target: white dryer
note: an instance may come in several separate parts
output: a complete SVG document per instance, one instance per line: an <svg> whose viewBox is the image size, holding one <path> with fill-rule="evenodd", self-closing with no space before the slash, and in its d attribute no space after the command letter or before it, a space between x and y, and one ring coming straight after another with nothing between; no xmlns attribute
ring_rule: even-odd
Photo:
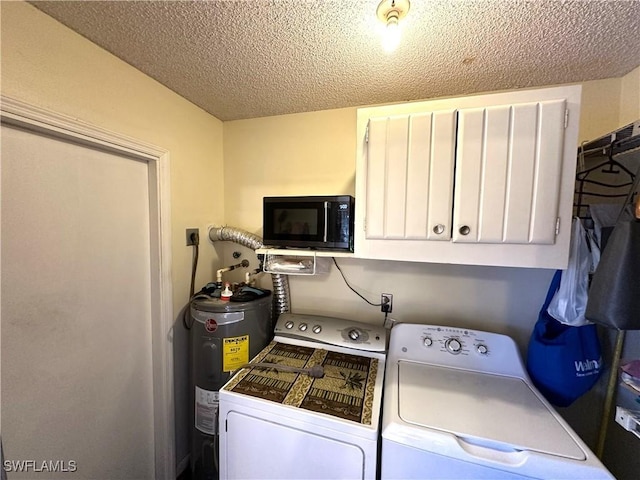
<svg viewBox="0 0 640 480"><path fill-rule="evenodd" d="M411 324L397 324L391 331L385 378L382 435L381 480L410 479L613 479L611 475L579 437L531 384L514 341L508 336L480 331L442 326Z"/></svg>
<svg viewBox="0 0 640 480"><path fill-rule="evenodd" d="M273 341L252 360L253 368L246 368L232 378L219 392L220 479L360 479L377 479L381 412L387 337L385 328L337 318L286 313L281 315L277 322ZM315 376L321 366L322 377Z"/></svg>

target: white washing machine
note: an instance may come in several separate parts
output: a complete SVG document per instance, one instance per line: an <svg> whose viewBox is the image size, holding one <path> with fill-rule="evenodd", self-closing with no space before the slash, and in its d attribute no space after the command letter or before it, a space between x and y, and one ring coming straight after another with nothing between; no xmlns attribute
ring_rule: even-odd
<svg viewBox="0 0 640 480"><path fill-rule="evenodd" d="M274 340L250 362L263 365L241 370L219 391L220 479L375 479L377 475L380 426L387 333L384 328L342 319L308 315L282 314L276 323ZM314 366L313 375L317 375L320 365L322 377L308 375Z"/></svg>
<svg viewBox="0 0 640 480"><path fill-rule="evenodd" d="M441 326L410 324L397 324L391 331L387 364L383 411L381 473L382 480L401 479L613 479L611 475L578 436L531 384L514 341L507 336L479 331Z"/></svg>

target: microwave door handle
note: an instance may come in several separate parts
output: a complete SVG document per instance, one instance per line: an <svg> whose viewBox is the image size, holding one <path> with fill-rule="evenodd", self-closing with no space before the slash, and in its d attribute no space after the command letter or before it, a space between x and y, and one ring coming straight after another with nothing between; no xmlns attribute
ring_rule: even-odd
<svg viewBox="0 0 640 480"><path fill-rule="evenodd" d="M323 241L326 243L328 239L328 220L329 202L324 201L324 236Z"/></svg>

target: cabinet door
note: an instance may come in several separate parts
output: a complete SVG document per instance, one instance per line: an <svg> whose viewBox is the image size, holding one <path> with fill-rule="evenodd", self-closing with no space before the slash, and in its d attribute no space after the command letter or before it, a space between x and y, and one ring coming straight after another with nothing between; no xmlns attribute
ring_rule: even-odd
<svg viewBox="0 0 640 480"><path fill-rule="evenodd" d="M453 224L453 242L465 243L553 244L555 240L562 166L566 100L549 101L459 110Z"/></svg>
<svg viewBox="0 0 640 480"><path fill-rule="evenodd" d="M371 118L368 125L366 192L366 218L365 235L367 239L385 239L450 240L455 146L455 128L456 118L454 109L416 114Z"/></svg>

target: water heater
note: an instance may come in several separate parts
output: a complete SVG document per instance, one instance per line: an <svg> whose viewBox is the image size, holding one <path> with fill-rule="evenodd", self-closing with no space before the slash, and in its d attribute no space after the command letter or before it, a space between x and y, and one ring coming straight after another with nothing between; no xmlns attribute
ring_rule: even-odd
<svg viewBox="0 0 640 480"><path fill-rule="evenodd" d="M192 326L190 330L190 346L191 354L190 375L193 403L193 420L190 464L193 478L198 479L214 480L218 478L218 391L229 379L232 373L255 356L266 346L273 336L272 317L272 295L268 295L248 301L227 301L216 298L195 298L191 303Z"/></svg>

